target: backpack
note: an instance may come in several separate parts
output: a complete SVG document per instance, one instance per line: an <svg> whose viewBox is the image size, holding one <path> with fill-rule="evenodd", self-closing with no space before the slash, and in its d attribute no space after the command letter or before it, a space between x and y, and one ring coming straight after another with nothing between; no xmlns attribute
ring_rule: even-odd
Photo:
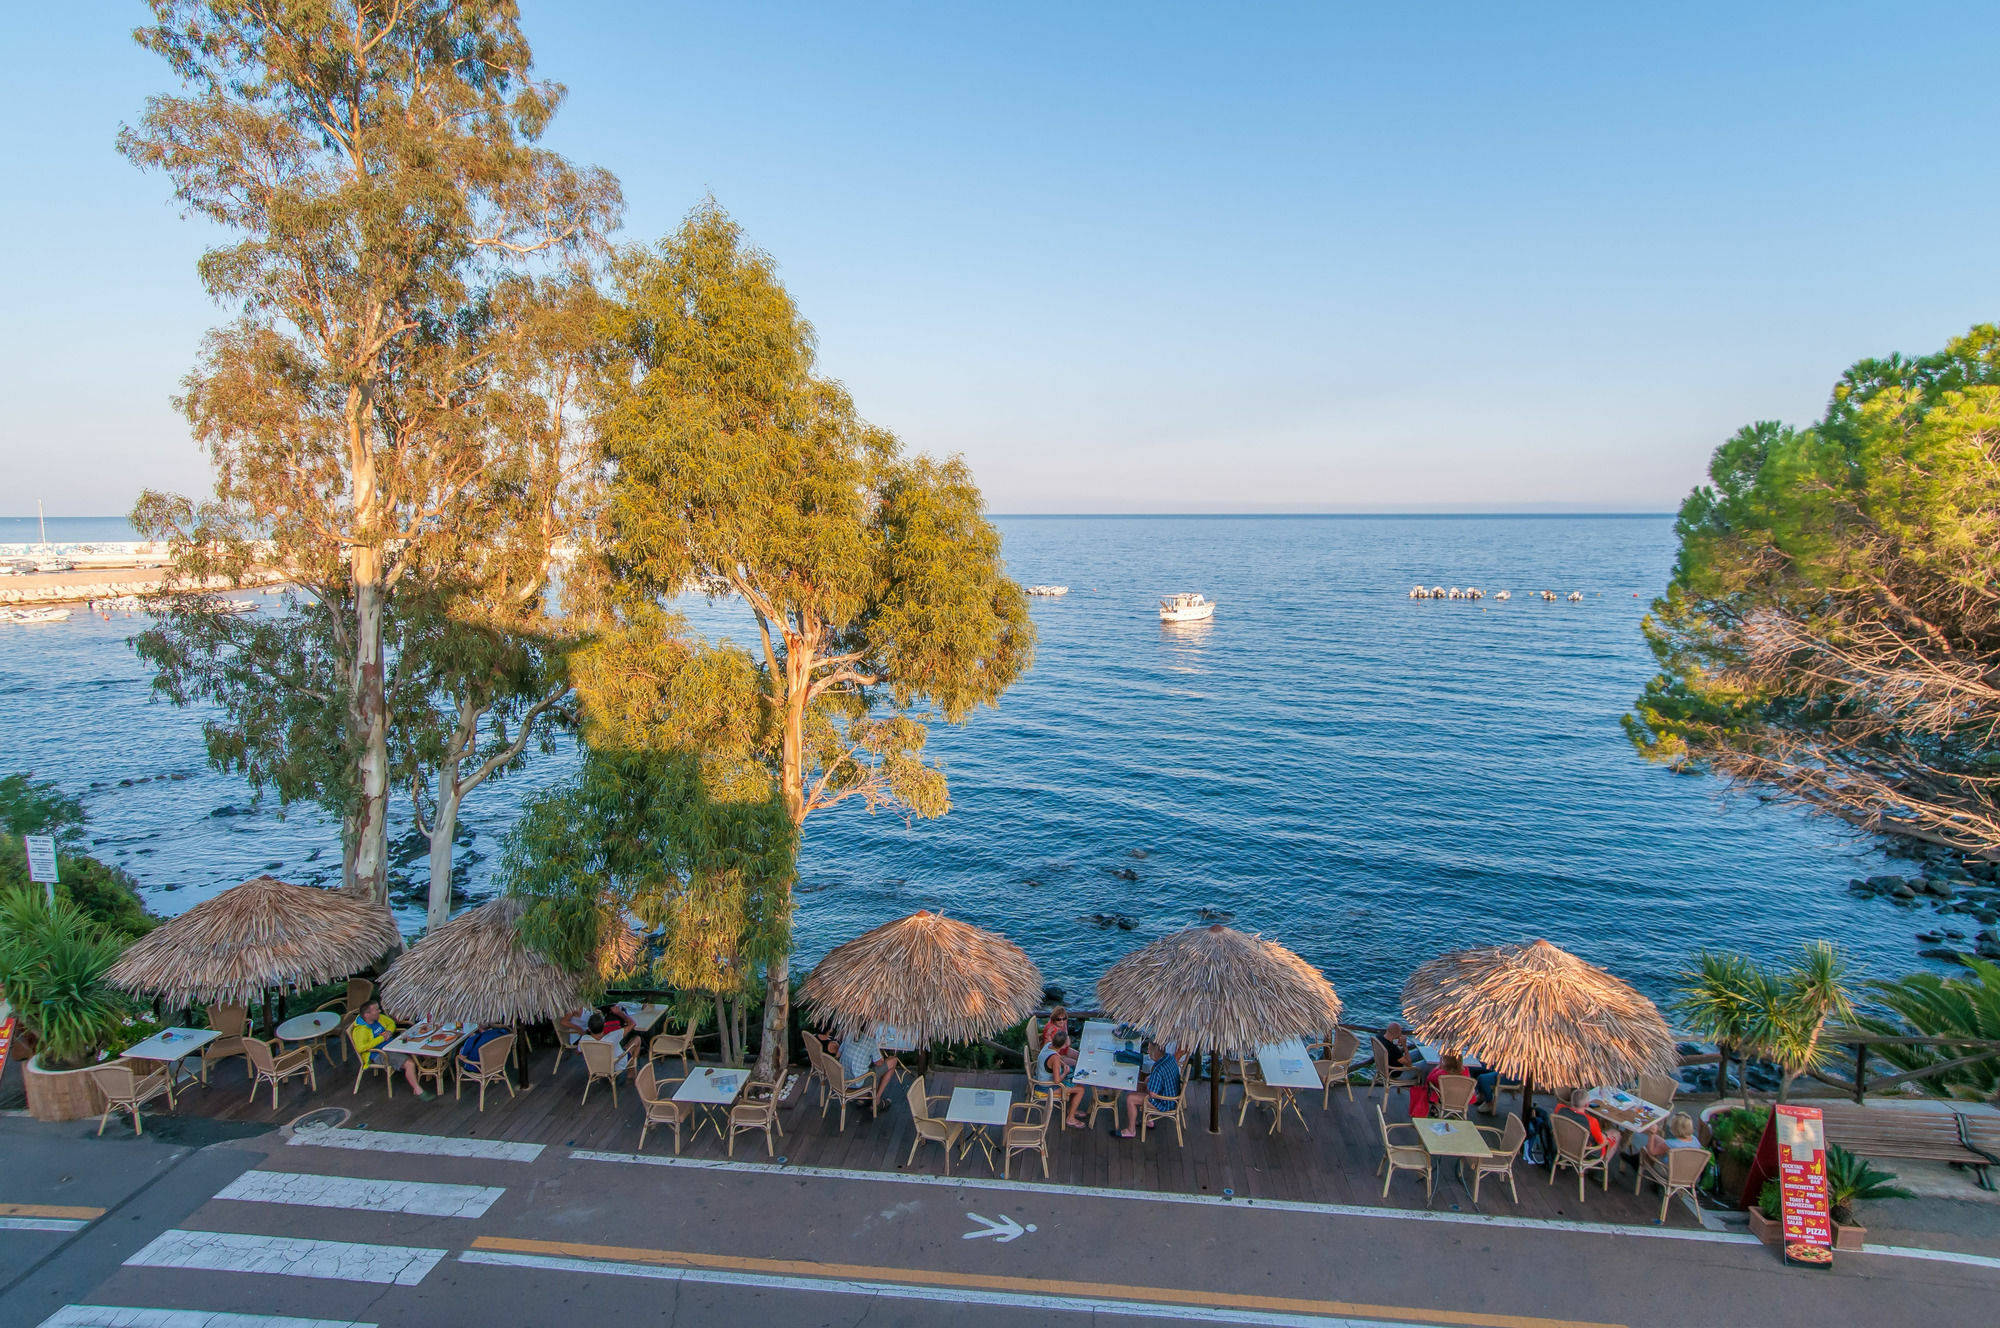
<svg viewBox="0 0 2000 1328"><path fill-rule="evenodd" d="M1555 1147L1552 1127L1548 1113L1536 1106L1530 1111L1521 1155L1524 1162L1536 1166L1547 1166L1554 1157Z"/></svg>

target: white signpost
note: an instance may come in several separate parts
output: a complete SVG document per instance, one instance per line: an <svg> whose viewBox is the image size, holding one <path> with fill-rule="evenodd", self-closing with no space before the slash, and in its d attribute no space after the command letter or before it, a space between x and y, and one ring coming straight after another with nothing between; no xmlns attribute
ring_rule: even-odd
<svg viewBox="0 0 2000 1328"><path fill-rule="evenodd" d="M42 835L27 835L23 837L28 862L30 881L38 883L46 883L49 900L54 901L53 885L59 883L54 837Z"/></svg>

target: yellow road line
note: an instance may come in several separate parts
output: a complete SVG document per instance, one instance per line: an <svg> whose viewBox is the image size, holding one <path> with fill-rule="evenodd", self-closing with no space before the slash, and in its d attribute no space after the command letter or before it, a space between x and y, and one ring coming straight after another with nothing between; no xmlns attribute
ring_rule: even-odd
<svg viewBox="0 0 2000 1328"><path fill-rule="evenodd" d="M1117 1284L713 1254L579 1243L482 1236L471 1242L474 1249L750 1273L961 1288L1047 1295L1321 1315L1389 1319L1415 1319L1467 1328L1623 1328L1617 1325L1548 1318L1367 1304Z"/></svg>
<svg viewBox="0 0 2000 1328"><path fill-rule="evenodd" d="M24 1217L87 1220L93 1220L103 1215L106 1209L94 1207L0 1203L0 1217Z"/></svg>

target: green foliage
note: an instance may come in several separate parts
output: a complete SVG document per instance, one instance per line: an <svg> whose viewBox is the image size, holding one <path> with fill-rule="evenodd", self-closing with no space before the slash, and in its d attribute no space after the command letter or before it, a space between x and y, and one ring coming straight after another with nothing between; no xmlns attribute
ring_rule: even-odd
<svg viewBox="0 0 2000 1328"><path fill-rule="evenodd" d="M1709 1119L1712 1149L1718 1158L1730 1158L1747 1163L1753 1160L1771 1115L1770 1107L1745 1107L1717 1113Z"/></svg>
<svg viewBox="0 0 2000 1328"><path fill-rule="evenodd" d="M1825 1067L1834 1052L1822 1039L1828 1023L1853 1019L1854 1008L1846 977L1846 961L1829 942L1808 941L1788 966L1774 970L1762 969L1741 955L1701 952L1692 968L1683 974L1674 1007L1693 1032L1744 1053L1758 1055L1779 1065L1784 1073L1781 1101L1797 1076Z"/></svg>
<svg viewBox="0 0 2000 1328"><path fill-rule="evenodd" d="M1855 1205L1864 1201L1913 1197L1912 1192L1894 1184L1895 1175L1875 1168L1870 1162L1849 1152L1838 1144L1828 1144L1825 1161L1831 1217L1844 1225L1853 1223Z"/></svg>
<svg viewBox="0 0 2000 1328"><path fill-rule="evenodd" d="M130 1044L118 1041L134 1011L129 999L104 981L105 974L123 951L125 940L99 927L64 899L50 905L39 891L0 889L0 989L35 1040L45 1069L68 1069L95 1062L102 1050Z"/></svg>
<svg viewBox="0 0 2000 1328"><path fill-rule="evenodd" d="M37 781L30 772L0 776L0 829L13 836L46 835L54 837L60 848L74 848L80 840L87 814L80 800L64 793L55 781Z"/></svg>
<svg viewBox="0 0 2000 1328"><path fill-rule="evenodd" d="M1896 1022L1872 1017L1859 1022L1870 1031L1890 1035L1953 1038L2000 1042L2000 966L1983 959L1967 956L1968 974L1946 978L1920 972L1892 981L1869 984L1876 1002L1898 1016ZM1916 1082L1927 1091L1975 1101L1991 1100L2000 1089L2000 1055L1994 1055ZM1876 1045L1870 1051L1905 1072L1975 1055L1975 1048L1962 1046L1937 1047Z"/></svg>
<svg viewBox="0 0 2000 1328"><path fill-rule="evenodd" d="M1715 451L1708 483L1689 496L1676 523L1681 546L1672 581L1644 628L1660 668L1625 724L1642 753L1680 768L1713 771L1871 829L1908 834L1970 850L2000 845L2000 822L1991 791L1991 729L2000 716L2000 696L1986 682L2000 658L2000 603L1989 594L2000 569L2000 331L1980 325L1933 357L1861 361L1843 376L1821 421L1804 430L1767 422L1745 428Z"/></svg>
<svg viewBox="0 0 2000 1328"><path fill-rule="evenodd" d="M1774 1178L1765 1182L1759 1193L1757 1204L1758 1211L1768 1221L1780 1221L1782 1212L1782 1191L1779 1182Z"/></svg>

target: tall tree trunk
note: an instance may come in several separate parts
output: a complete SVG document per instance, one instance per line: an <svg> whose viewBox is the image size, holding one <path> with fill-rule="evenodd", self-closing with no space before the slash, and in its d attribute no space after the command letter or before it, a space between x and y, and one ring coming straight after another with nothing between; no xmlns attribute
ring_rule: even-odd
<svg viewBox="0 0 2000 1328"><path fill-rule="evenodd" d="M785 663L787 674L786 711L781 760L781 794L795 831L801 828L805 813L803 778L803 716L810 673L810 654L795 643L788 642ZM779 1082L786 1063L789 1027L789 955L780 955L766 964L766 994L759 1054L756 1065L756 1077L775 1083Z"/></svg>
<svg viewBox="0 0 2000 1328"><path fill-rule="evenodd" d="M387 833L389 794L388 720L383 653L383 613L385 596L379 551L356 547L351 556L356 580L356 664L350 712L358 747L359 800L353 856L352 889L386 905Z"/></svg>
<svg viewBox="0 0 2000 1328"><path fill-rule="evenodd" d="M456 820L462 794L458 782L458 758L450 758L439 773L437 801L429 833L429 889L426 925L432 931L450 920L453 898L453 854Z"/></svg>

